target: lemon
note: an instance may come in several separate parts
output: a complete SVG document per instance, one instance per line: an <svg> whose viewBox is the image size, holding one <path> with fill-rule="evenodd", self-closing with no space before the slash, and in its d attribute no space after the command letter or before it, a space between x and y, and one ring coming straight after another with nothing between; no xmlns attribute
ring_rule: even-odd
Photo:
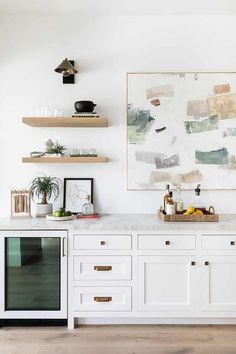
<svg viewBox="0 0 236 354"><path fill-rule="evenodd" d="M203 214L202 210L197 209L195 213L198 215L203 215Z"/></svg>
<svg viewBox="0 0 236 354"><path fill-rule="evenodd" d="M193 214L195 212L195 208L193 206L189 206L187 209L187 211L189 214Z"/></svg>
<svg viewBox="0 0 236 354"><path fill-rule="evenodd" d="M182 214L184 215L189 215L192 214L187 211Z"/></svg>

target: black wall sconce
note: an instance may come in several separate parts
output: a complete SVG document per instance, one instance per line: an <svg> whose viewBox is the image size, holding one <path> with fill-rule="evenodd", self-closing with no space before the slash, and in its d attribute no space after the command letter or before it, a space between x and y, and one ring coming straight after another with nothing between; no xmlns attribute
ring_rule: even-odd
<svg viewBox="0 0 236 354"><path fill-rule="evenodd" d="M63 84L74 84L74 73L75 75L78 71L75 69L73 60L68 60L66 57L66 59L62 61L62 62L54 71L63 75Z"/></svg>

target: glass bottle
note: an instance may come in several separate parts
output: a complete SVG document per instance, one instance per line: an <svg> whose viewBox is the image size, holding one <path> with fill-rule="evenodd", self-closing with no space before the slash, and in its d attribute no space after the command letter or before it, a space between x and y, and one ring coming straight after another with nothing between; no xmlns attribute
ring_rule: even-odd
<svg viewBox="0 0 236 354"><path fill-rule="evenodd" d="M164 212L166 212L166 204L168 200L170 191L169 186L169 184L167 184L166 187L166 189L164 197L164 204L163 202L164 206Z"/></svg>
<svg viewBox="0 0 236 354"><path fill-rule="evenodd" d="M167 199L166 206L166 215L174 215L175 213L175 203L172 198L172 194L173 195L171 191L169 193L168 201Z"/></svg>
<svg viewBox="0 0 236 354"><path fill-rule="evenodd" d="M86 201L85 202L82 207L82 214L85 215L93 215L94 213L94 207L90 200L90 195L86 195L85 198Z"/></svg>
<svg viewBox="0 0 236 354"><path fill-rule="evenodd" d="M177 196L175 201L176 213L178 214L183 213L183 201L181 197L181 189L179 188L177 188Z"/></svg>
<svg viewBox="0 0 236 354"><path fill-rule="evenodd" d="M197 209L204 210L205 208L203 203L201 199L201 192L200 185L199 183L195 189L195 198L194 205L193 205L195 209Z"/></svg>

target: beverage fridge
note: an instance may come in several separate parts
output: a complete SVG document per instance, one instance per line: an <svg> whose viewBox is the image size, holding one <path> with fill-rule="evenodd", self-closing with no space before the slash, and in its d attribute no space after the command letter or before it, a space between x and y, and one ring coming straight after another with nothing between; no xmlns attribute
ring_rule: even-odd
<svg viewBox="0 0 236 354"><path fill-rule="evenodd" d="M16 320L28 319L29 320L67 320L67 231L47 230L35 230L31 231L13 230L9 231L0 231L0 319L5 320L9 319Z"/></svg>

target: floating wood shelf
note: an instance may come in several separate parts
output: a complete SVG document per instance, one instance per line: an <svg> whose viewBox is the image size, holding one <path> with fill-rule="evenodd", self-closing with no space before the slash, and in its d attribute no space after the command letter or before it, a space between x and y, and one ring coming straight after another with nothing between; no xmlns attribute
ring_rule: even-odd
<svg viewBox="0 0 236 354"><path fill-rule="evenodd" d="M28 125L32 127L107 127L108 125L108 121L106 118L102 117L73 117L75 118L69 117L23 117L22 120L23 123Z"/></svg>
<svg viewBox="0 0 236 354"><path fill-rule="evenodd" d="M62 157L33 157L35 158L29 157L23 157L22 160L23 163L104 163L108 162L108 159L105 157L73 157L66 156Z"/></svg>

